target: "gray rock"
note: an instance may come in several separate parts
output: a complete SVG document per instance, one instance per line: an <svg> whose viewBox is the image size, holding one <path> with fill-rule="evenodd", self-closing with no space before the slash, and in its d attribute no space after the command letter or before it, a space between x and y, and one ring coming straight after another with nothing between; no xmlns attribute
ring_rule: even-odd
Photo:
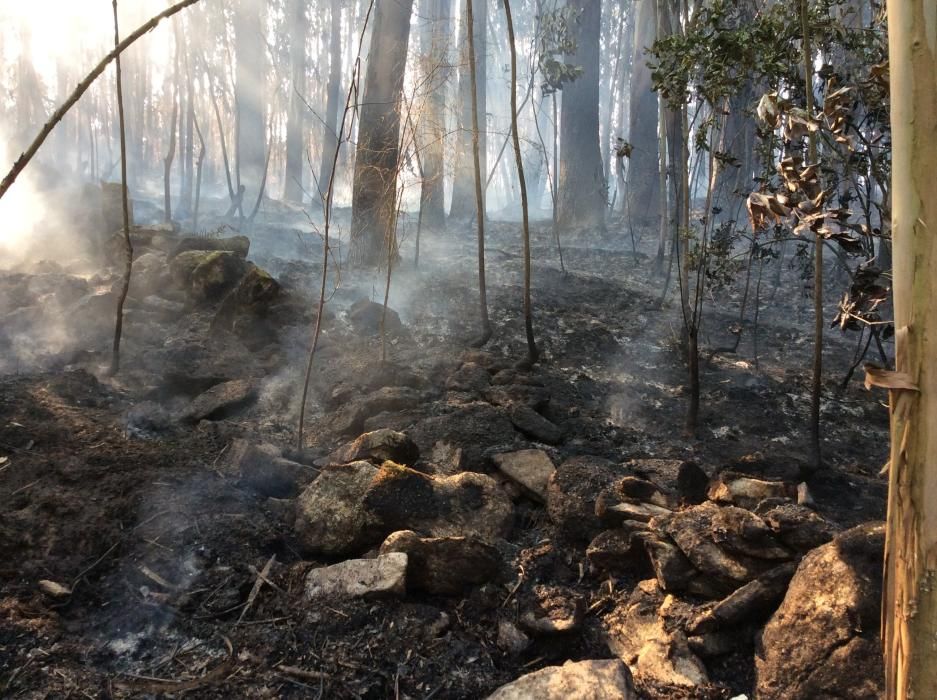
<svg viewBox="0 0 937 700"><path fill-rule="evenodd" d="M239 282L249 268L245 260L235 253L224 251L187 251L173 258L170 264L171 275L176 284L187 290L196 302L210 302L219 300Z"/></svg>
<svg viewBox="0 0 937 700"><path fill-rule="evenodd" d="M195 398L181 414L180 421L188 423L196 423L201 420L218 420L232 416L253 403L257 397L256 385L251 380L234 380L215 385Z"/></svg>
<svg viewBox="0 0 937 700"><path fill-rule="evenodd" d="M568 661L562 666L547 667L523 676L517 680L499 688L487 700L637 700L638 696L634 689L628 669L618 660Z"/></svg>
<svg viewBox="0 0 937 700"><path fill-rule="evenodd" d="M757 511L772 530L785 545L800 552L807 552L832 540L839 530L837 526L816 513L809 508L793 503L786 503L778 505L763 512Z"/></svg>
<svg viewBox="0 0 937 700"><path fill-rule="evenodd" d="M323 470L321 475L304 490L297 499L295 528L298 539L305 551L328 556L343 556L360 552L380 542L383 532L378 520L364 508L363 497L379 470L367 462L355 462L347 465L329 467Z"/></svg>
<svg viewBox="0 0 937 700"><path fill-rule="evenodd" d="M679 548L668 539L653 532L636 533L635 538L643 543L646 552L659 585L662 590L670 592L683 591L689 589L692 581L697 578L698 572Z"/></svg>
<svg viewBox="0 0 937 700"><path fill-rule="evenodd" d="M441 441L461 451L461 469L472 471L486 471L490 464L485 452L493 445L511 445L517 437L511 423L502 411L486 403L479 402L460 406L441 415L430 417L419 422L407 432L420 448L421 454L426 455L431 453L435 444Z"/></svg>
<svg viewBox="0 0 937 700"><path fill-rule="evenodd" d="M687 638L689 648L697 655L706 659L724 656L737 650L743 645L744 640L740 639L737 629L729 632L710 632L703 634L691 636Z"/></svg>
<svg viewBox="0 0 937 700"><path fill-rule="evenodd" d="M661 616L661 608L667 604L654 580L641 582L627 602L619 605L604 618L609 647L630 669L639 685L692 688L707 684L709 680L705 665L690 649L685 635L679 630L668 631Z"/></svg>
<svg viewBox="0 0 937 700"><path fill-rule="evenodd" d="M519 620L520 624L526 631L536 635L550 635L571 632L579 629L583 621L585 605L581 596L567 588L559 586L536 585L533 590L531 598L523 604L524 609Z"/></svg>
<svg viewBox="0 0 937 700"><path fill-rule="evenodd" d="M542 416L529 406L524 404L519 404L512 407L510 411L510 417L511 421L517 429L534 439L547 444L557 444L562 438L563 433L560 428Z"/></svg>
<svg viewBox="0 0 937 700"><path fill-rule="evenodd" d="M482 392L490 386L491 378L487 370L475 363L465 363L456 372L449 376L446 382L446 389L450 391L457 391L474 393L478 394Z"/></svg>
<svg viewBox="0 0 937 700"><path fill-rule="evenodd" d="M530 646L531 641L529 637L513 623L508 621L500 621L498 628L497 644L500 649L506 652L513 654L518 654L522 652Z"/></svg>
<svg viewBox="0 0 937 700"><path fill-rule="evenodd" d="M586 555L592 567L600 571L619 573L631 572L637 568L646 568L647 558L642 538L634 536L637 532L647 532L647 524L634 521L626 521L622 527L605 531L596 536L589 545L586 551Z"/></svg>
<svg viewBox="0 0 937 700"><path fill-rule="evenodd" d="M678 499L686 504L699 504L706 500L706 494L709 478L705 471L693 462L679 460L661 459L638 459L629 461L626 466L638 477L652 482L664 491L669 492L675 488Z"/></svg>
<svg viewBox="0 0 937 700"><path fill-rule="evenodd" d="M756 695L761 700L784 700L791 698L878 698L883 696L884 673L879 630L882 592L882 566L885 532L882 523L867 523L841 533L831 542L813 550L804 557L791 581L784 601L763 630L756 655Z"/></svg>
<svg viewBox="0 0 937 700"><path fill-rule="evenodd" d="M596 513L596 499L603 489L608 488L611 484L629 473L626 468L599 457L587 456L573 457L562 463L551 477L547 490L547 509L551 520L557 525L564 536L581 541L589 541L604 528Z"/></svg>
<svg viewBox="0 0 937 700"><path fill-rule="evenodd" d="M361 397L353 399L334 413L329 423L331 430L340 435L361 434L366 419L386 411L402 411L416 407L424 398L422 393L411 388L403 387L384 387Z"/></svg>
<svg viewBox="0 0 937 700"><path fill-rule="evenodd" d="M233 253L244 259L248 256L250 245L250 239L246 236L239 235L225 238L211 238L203 236L194 236L181 239L172 251L169 257L173 258L188 251L224 251Z"/></svg>
<svg viewBox="0 0 937 700"><path fill-rule="evenodd" d="M754 478L728 471L724 471L715 477L710 484L708 490L709 499L718 503L734 505L751 509L763 500L775 498L789 498L796 495L796 488L781 481L768 481Z"/></svg>
<svg viewBox="0 0 937 700"><path fill-rule="evenodd" d="M791 562L778 566L738 589L693 621L688 627L688 633L696 635L742 624L753 624L761 622L773 613L784 597L788 585L796 569L796 563Z"/></svg>
<svg viewBox="0 0 937 700"><path fill-rule="evenodd" d="M392 552L373 559L357 559L349 560L333 565L311 570L307 575L305 583L305 597L307 601L315 601L333 598L368 598L388 596L404 596L406 587L407 555L399 552Z"/></svg>
<svg viewBox="0 0 937 700"><path fill-rule="evenodd" d="M318 470L282 457L278 448L268 444L255 445L246 440L238 438L232 442L228 451L228 458L222 463L220 470L227 475L239 480L249 488L264 496L278 498L294 497L298 490L314 479L319 474Z"/></svg>
<svg viewBox="0 0 937 700"><path fill-rule="evenodd" d="M387 333L396 333L402 329L402 324L398 313L388 306L385 317L383 305L366 299L361 299L353 304L347 312L349 322L357 332L364 334L375 334L380 332L382 319L384 317L384 328Z"/></svg>
<svg viewBox="0 0 937 700"><path fill-rule="evenodd" d="M406 434L388 429L378 429L361 435L352 442L338 449L329 456L329 461L334 464L343 464L360 460L368 460L380 463L388 460L407 465L412 465L418 460L420 455L418 447Z"/></svg>
<svg viewBox="0 0 937 700"><path fill-rule="evenodd" d="M542 503L546 502L549 479L556 470L552 461L545 451L534 449L530 449L494 455L492 459L499 470L513 481L521 486L528 495Z"/></svg>
<svg viewBox="0 0 937 700"><path fill-rule="evenodd" d="M433 477L387 461L373 479L364 497L364 504L368 511L389 532L400 530L414 530L426 536L437 537L477 537L487 543L508 535L512 529L514 514L512 502L493 478L477 473L467 472L447 477Z"/></svg>
<svg viewBox="0 0 937 700"><path fill-rule="evenodd" d="M456 595L464 591L466 586L488 582L498 575L501 563L501 556L496 548L473 537L448 537L424 538L412 531L398 531L387 537L380 549L380 553L403 552L408 556L407 582L410 590L420 590L437 595Z"/></svg>

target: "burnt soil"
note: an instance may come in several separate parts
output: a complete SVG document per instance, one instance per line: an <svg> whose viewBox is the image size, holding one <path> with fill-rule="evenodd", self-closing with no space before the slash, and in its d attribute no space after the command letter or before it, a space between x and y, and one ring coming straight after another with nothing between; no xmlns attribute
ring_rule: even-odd
<svg viewBox="0 0 937 700"><path fill-rule="evenodd" d="M631 592L637 580L595 574L585 559L585 544L557 539L543 508L529 501L518 505L514 533L504 547L508 577L450 598L411 594L402 599L341 602L324 608L302 600L303 573L320 562L302 555L293 535L291 501L261 496L218 470L232 438L243 436L288 447L292 443L307 327L261 357L267 391L255 406L228 418L156 433L130 429L127 413L154 395L139 382L104 376L102 354L86 353L80 362L0 377L0 500L0 696L22 698L107 697L168 697L479 698L522 674L570 659L609 658L599 616ZM712 348L728 343L742 296L741 284L716 294L719 311L708 309L703 336L702 422L696 438L683 438L685 395L678 306L658 303L663 280L652 276L649 233L636 258L620 235L571 237L565 244L566 275L559 269L548 229L540 230L534 240L534 318L543 361L528 373L551 394L549 416L566 430L563 441L549 450L556 463L571 455L594 454L620 461L642 457L693 459L710 473L725 466L751 474L807 481L820 513L844 527L884 516L886 482L878 473L887 453L887 412L880 397L864 391L857 376L843 392L837 387L852 361L855 337L829 332L823 412L825 467L806 474L812 317L795 268L784 266L781 289L774 291L766 268L755 366L750 325L737 352L706 359ZM388 340L388 360L427 380L426 405L380 418L399 429L435 412L461 410L460 397L447 395L442 385L477 332L477 297L470 231L425 243L420 270L402 262L390 304L399 309L405 328ZM313 381L307 448L322 455L349 438L329 432L328 391L380 363L381 342L348 327L341 310L358 296L372 296L372 282L347 275L334 299ZM495 335L485 349L507 367L524 358L520 240L516 224L492 224L489 245L489 298ZM537 583L555 585L583 598L588 611L582 628L564 637L541 637L519 655L497 646L498 622L515 618L522 600ZM715 685L694 697L724 697L753 691L751 651L731 655L708 667ZM259 259L273 274L306 279L292 293L306 295L317 285L318 263L291 263L272 255ZM39 580L57 581L72 592L57 598L40 592ZM126 362L134 378L132 353L153 340L135 342L129 325ZM265 585L250 599L258 574L274 556Z"/></svg>

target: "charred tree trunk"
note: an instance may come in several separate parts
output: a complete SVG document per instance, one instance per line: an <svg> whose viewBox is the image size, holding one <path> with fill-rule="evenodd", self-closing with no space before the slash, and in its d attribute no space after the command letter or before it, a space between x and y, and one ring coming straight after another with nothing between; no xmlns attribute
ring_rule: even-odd
<svg viewBox="0 0 937 700"><path fill-rule="evenodd" d="M354 265L373 266L381 262L387 237L393 235L397 207L396 184L399 163L400 103L407 53L413 0L383 0L376 8L366 75L355 162L351 233L351 260Z"/></svg>
<svg viewBox="0 0 937 700"><path fill-rule="evenodd" d="M467 53L467 42L463 39L462 43L463 51L459 74L459 90L461 107L459 123L458 147L454 165L454 179L450 215L452 219L465 221L471 218L475 211L473 204L474 175L471 163L474 134L472 126L473 121L472 112L473 97L470 62ZM474 92L474 102L477 106L475 114L479 127L477 137L481 173L487 173L487 103L486 98L487 76L487 0L477 0L473 4L474 67L477 88ZM463 22L463 37L468 36Z"/></svg>
<svg viewBox="0 0 937 700"><path fill-rule="evenodd" d="M305 0L290 0L289 14L290 20L290 70L291 74L286 141L286 156L283 197L286 201L298 203L302 201L303 185L303 163L305 126L303 96L306 86L306 39L308 31L308 20Z"/></svg>
<svg viewBox="0 0 937 700"><path fill-rule="evenodd" d="M576 0L575 5L582 13L576 29L577 50L573 62L583 68L583 74L563 89L562 94L558 204L558 220L561 227L584 226L604 228L607 193L602 156L599 145L599 39L601 28L601 0Z"/></svg>
<svg viewBox="0 0 937 700"><path fill-rule="evenodd" d="M318 178L318 186L320 197L324 195L333 176L333 165L338 144L338 117L342 69L341 34L341 22L342 0L331 0L330 11L329 68L325 118L323 128L323 145Z"/></svg>
<svg viewBox="0 0 937 700"><path fill-rule="evenodd" d="M652 88L652 79L645 52L653 43L656 37L656 0L637 0L630 96L629 139L633 146L628 171L628 182L629 212L637 221L648 222L652 219L656 203L659 197L656 173L658 169L658 131L657 97Z"/></svg>

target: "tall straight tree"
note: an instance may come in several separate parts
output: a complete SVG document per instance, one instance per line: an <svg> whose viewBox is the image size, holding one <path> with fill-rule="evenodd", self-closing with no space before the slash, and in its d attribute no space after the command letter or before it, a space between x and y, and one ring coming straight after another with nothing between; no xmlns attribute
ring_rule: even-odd
<svg viewBox="0 0 937 700"><path fill-rule="evenodd" d="M389 249L385 242L394 233L397 203L396 188L399 160L400 104L407 55L413 0L381 0L376 4L361 112L354 172L351 235L351 262L356 265L373 266L381 262L383 250Z"/></svg>
<svg viewBox="0 0 937 700"><path fill-rule="evenodd" d="M341 30L342 0L331 0L330 7L329 68L325 117L323 126L322 155L318 177L319 193L324 197L332 177L334 156L338 147L338 118L342 69Z"/></svg>
<svg viewBox="0 0 937 700"><path fill-rule="evenodd" d="M633 147L628 169L628 197L631 216L640 221L648 221L656 211L659 198L658 171L658 96L653 92L651 71L647 64L646 49L654 43L657 32L657 0L636 0L631 82L630 94L629 139Z"/></svg>
<svg viewBox="0 0 937 700"><path fill-rule="evenodd" d="M572 0L570 5L581 12L575 31L576 53L571 61L582 68L582 74L562 90L558 207L558 221L561 226L581 225L604 227L606 200L606 186L602 156L599 145L599 41L601 30L601 0Z"/></svg>
<svg viewBox="0 0 937 700"><path fill-rule="evenodd" d="M883 608L886 696L889 700L937 697L937 671L933 648L937 633L937 400L937 248L937 142L934 117L937 110L937 5L933 0L902 0L887 3L891 78L893 284L896 336L896 373L886 373L880 384L890 389L891 453Z"/></svg>
<svg viewBox="0 0 937 700"><path fill-rule="evenodd" d="M264 29L266 25L263 0L235 0L234 26L235 30L236 128L236 143L235 147L237 190L244 186L242 203L245 208L258 197L264 177L266 144L265 121L265 84L267 68L266 45Z"/></svg>
<svg viewBox="0 0 937 700"><path fill-rule="evenodd" d="M421 188L422 221L425 226L438 229L444 225L445 219L444 175L445 109L446 84L449 77L448 61L450 0L420 0L420 13L423 27L421 34L421 55L424 77L426 82L425 89L429 94L423 113L420 117L421 133L420 145L423 173Z"/></svg>
<svg viewBox="0 0 937 700"><path fill-rule="evenodd" d="M474 97L476 108L475 115L479 125L479 132L474 135L472 125L473 121L472 112L473 97L470 62L468 56L466 23L462 22L461 39L462 54L459 72L459 95L460 107L457 155L454 165L454 179L450 215L452 219L465 221L471 218L475 212L473 204L474 180L472 153L474 140L477 136L481 173L487 173L487 140L486 136L487 92L487 0L474 0L473 5L473 27L476 86Z"/></svg>
<svg viewBox="0 0 937 700"><path fill-rule="evenodd" d="M290 87L286 141L286 156L283 199L292 202L301 202L303 190L303 168L305 117L306 112L303 100L306 84L306 42L309 24L306 10L307 0L289 0L290 48Z"/></svg>

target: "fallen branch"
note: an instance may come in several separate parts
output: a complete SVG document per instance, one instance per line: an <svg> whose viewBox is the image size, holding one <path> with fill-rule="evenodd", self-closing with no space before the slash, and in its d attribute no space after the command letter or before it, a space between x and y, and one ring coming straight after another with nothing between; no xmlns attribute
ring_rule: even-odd
<svg viewBox="0 0 937 700"><path fill-rule="evenodd" d="M269 558L261 572L257 574L254 584L250 592L246 603L240 615L236 624L240 624L243 619L252 607L258 595L260 590L265 582L269 582L269 574L273 564L277 558L275 554Z"/></svg>
<svg viewBox="0 0 937 700"><path fill-rule="evenodd" d="M15 162L8 174L0 182L0 199L7 192L22 171L35 155L54 128L58 124L113 60L145 34L151 31L163 20L200 1L198 0L182 0L146 22L116 46L78 85L68 98L53 114L27 149Z"/></svg>

